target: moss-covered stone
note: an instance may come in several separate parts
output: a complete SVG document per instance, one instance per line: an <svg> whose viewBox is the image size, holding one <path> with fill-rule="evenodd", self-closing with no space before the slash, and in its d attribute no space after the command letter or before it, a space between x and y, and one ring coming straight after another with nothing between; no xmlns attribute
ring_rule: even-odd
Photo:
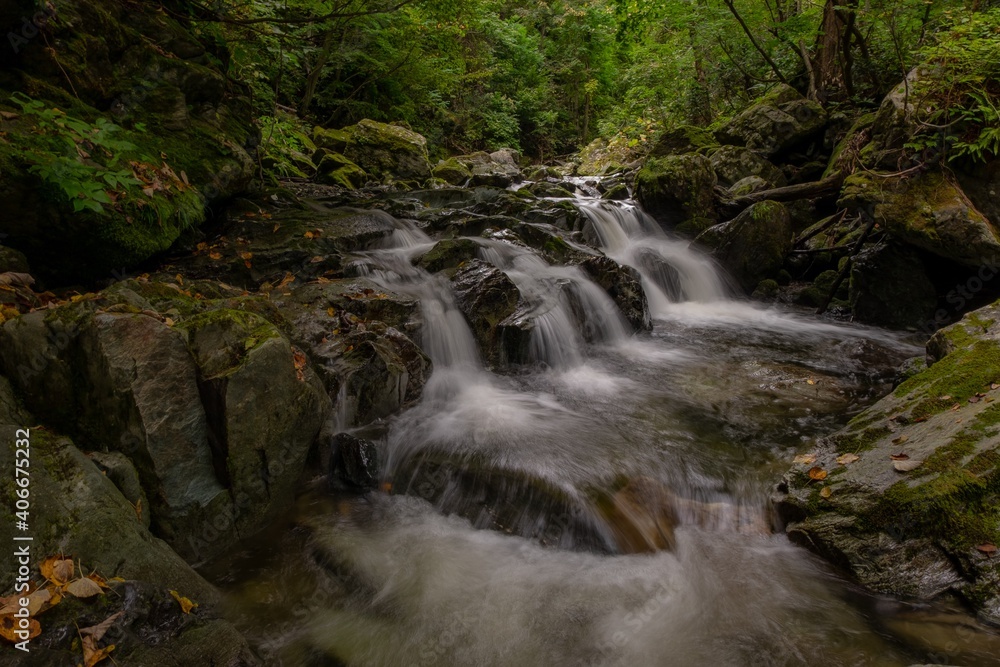
<svg viewBox="0 0 1000 667"><path fill-rule="evenodd" d="M773 164L749 149L737 146L722 146L712 152L709 158L713 169L718 177L720 184L727 186L732 186L743 179L753 176L760 177L769 187L778 187L788 184L784 173Z"/></svg>
<svg viewBox="0 0 1000 667"><path fill-rule="evenodd" d="M680 155L648 159L636 176L635 185L636 198L645 210L667 228L672 228L690 219L717 220L713 191L717 183L717 178L708 159L699 155Z"/></svg>
<svg viewBox="0 0 1000 667"><path fill-rule="evenodd" d="M443 240L437 243L417 261L417 265L430 272L434 272L457 268L463 263L475 258L478 254L479 246L475 241L467 238Z"/></svg>
<svg viewBox="0 0 1000 667"><path fill-rule="evenodd" d="M783 205L777 202L765 201L753 205L731 221L717 225L706 230L697 237L696 243L710 249L711 253L749 294L760 282L778 271L791 248L792 236L791 220Z"/></svg>
<svg viewBox="0 0 1000 667"><path fill-rule="evenodd" d="M817 443L814 462L796 467L785 479L789 491L780 498L779 512L788 520L788 535L851 571L862 583L880 592L921 599L958 595L993 623L1000 605L1000 564L975 548L983 544L996 544L1000 537L1000 412L993 387L1000 372L1000 330L997 326L1000 304L994 304L939 332L936 343L928 346L929 367L910 376L891 394L864 412L838 433ZM844 471L817 485L803 473L811 466ZM836 457L850 452L861 458L841 465ZM904 458L917 467L897 469L893 460ZM831 488L824 499L816 499L819 485Z"/></svg>
<svg viewBox="0 0 1000 667"><path fill-rule="evenodd" d="M454 158L449 158L439 162L432 171L434 177L439 178L453 185L463 185L469 181L472 177L472 173L470 169L458 159Z"/></svg>
<svg viewBox="0 0 1000 667"><path fill-rule="evenodd" d="M654 157L662 157L689 153L704 152L719 144L710 131L700 127L688 125L684 125L665 130L658 136L650 151L650 155Z"/></svg>
<svg viewBox="0 0 1000 667"><path fill-rule="evenodd" d="M343 151L345 156L369 174L385 182L392 182L410 179L424 180L431 176L431 168L428 157L426 139L419 134L405 128L365 119L343 131L349 133L349 139Z"/></svg>
<svg viewBox="0 0 1000 667"><path fill-rule="evenodd" d="M802 98L795 90L783 85L778 86L756 104L745 110L715 133L720 143L746 147L767 157L778 155L819 137L826 123L826 113L822 106L816 102Z"/></svg>

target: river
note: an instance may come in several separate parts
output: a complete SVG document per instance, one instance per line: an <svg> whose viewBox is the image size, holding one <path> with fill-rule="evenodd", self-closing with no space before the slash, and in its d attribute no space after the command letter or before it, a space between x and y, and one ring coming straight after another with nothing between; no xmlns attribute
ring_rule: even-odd
<svg viewBox="0 0 1000 667"><path fill-rule="evenodd" d="M519 288L532 329L530 365L496 371L489 369L445 279L416 268L411 261L435 244L425 231L402 219L384 247L358 255L353 271L422 301L422 345L435 367L419 404L387 421L354 431L378 443L384 468L381 491L361 497L331 493L319 479L304 489L293 516L204 570L228 592L228 610L273 665L825 665L996 664L996 637L979 631L971 619L954 610L914 606L869 595L783 535L770 510L769 496L794 457L891 389L899 362L923 352L914 338L737 299L712 261L666 233L630 203L577 199L606 255L639 271L652 318L652 330L634 335L612 300L577 267L552 266L535 251L499 234L477 239L480 258L502 270Z"/></svg>

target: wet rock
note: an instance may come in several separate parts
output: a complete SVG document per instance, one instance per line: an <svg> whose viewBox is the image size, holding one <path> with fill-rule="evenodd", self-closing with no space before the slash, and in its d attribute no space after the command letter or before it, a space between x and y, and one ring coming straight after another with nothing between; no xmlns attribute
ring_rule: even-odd
<svg viewBox="0 0 1000 667"><path fill-rule="evenodd" d="M175 257L171 266L182 271L187 277L216 279L247 288L281 283L288 272L301 283L319 278L340 277L342 272L342 253L367 248L377 244L393 233L397 226L393 217L381 211L348 208L326 209L317 205L316 210L294 210L276 211L272 217L244 216L234 222L225 235L214 238L193 253Z"/></svg>
<svg viewBox="0 0 1000 667"><path fill-rule="evenodd" d="M452 288L455 295L456 304L465 316L478 343L482 354L490 365L502 364L507 358L503 344L503 333L499 325L514 313L520 297L517 287L505 274L488 263L477 260L472 260L462 267L452 278Z"/></svg>
<svg viewBox="0 0 1000 667"><path fill-rule="evenodd" d="M149 501L143 489L137 471L129 458L119 452L102 452L97 451L88 453L89 457L116 487L127 501L135 507L142 523L148 529L150 525Z"/></svg>
<svg viewBox="0 0 1000 667"><path fill-rule="evenodd" d="M957 184L940 172L928 172L907 180L881 178L861 172L846 178L838 205L874 212L876 217L893 238L948 260L974 268L1000 257L1000 240L987 219L975 208Z"/></svg>
<svg viewBox="0 0 1000 667"><path fill-rule="evenodd" d="M208 604L218 601L218 593L161 540L150 535L133 504L126 500L108 477L67 438L58 436L46 429L31 428L31 452L32 505L31 509L32 551L40 557L61 553L75 557L89 572L92 568L106 578L118 576L148 582L157 586L183 591L193 599ZM3 525L13 530L15 523L13 504L4 503L0 510ZM4 568L0 573L0 590L10 590L14 583L14 569ZM6 497L14 497L13 476L5 476L0 482L0 491ZM13 469L13 447L0 448L0 463ZM0 431L7 442L13 442L15 429L25 425L0 425Z"/></svg>
<svg viewBox="0 0 1000 667"><path fill-rule="evenodd" d="M608 188L602 195L602 198L606 200L621 201L629 199L631 195L627 186L623 183L619 183Z"/></svg>
<svg viewBox="0 0 1000 667"><path fill-rule="evenodd" d="M664 550L673 550L676 544L674 529L679 523L672 496L661 484L648 477L638 477L630 479L613 493L600 495L596 504L614 536L618 550L622 553L652 553Z"/></svg>
<svg viewBox="0 0 1000 667"><path fill-rule="evenodd" d="M717 176L720 184L724 186L731 186L748 177L755 176L763 179L769 187L779 187L787 184L785 174L773 164L747 148L736 146L722 146L713 152L709 158L711 165Z"/></svg>
<svg viewBox="0 0 1000 667"><path fill-rule="evenodd" d="M786 256L791 249L792 235L791 219L781 203L767 201L755 204L730 221L710 228L697 237L695 242L710 249L712 254L749 294L763 279L770 277L780 269Z"/></svg>
<svg viewBox="0 0 1000 667"><path fill-rule="evenodd" d="M914 327L927 328L932 321L938 299L936 290L919 255L909 248L883 243L863 250L855 258L850 271L850 305L852 314L857 321L883 326L899 328Z"/></svg>
<svg viewBox="0 0 1000 667"><path fill-rule="evenodd" d="M769 189L772 186L760 176L752 175L741 179L733 184L729 189L730 196L735 197L742 196Z"/></svg>
<svg viewBox="0 0 1000 667"><path fill-rule="evenodd" d="M19 663L27 667L62 664L79 664L81 653L78 629L99 625L115 614L119 614L98 643L101 647L113 645L115 662L138 667L177 667L194 664L207 664L229 667L255 667L260 664L249 648L246 640L231 623L218 618L216 613L204 599L195 599L199 606L190 614L184 614L169 592L175 587L154 585L143 581L129 580L122 582L110 582L110 590L95 600L79 600L68 596L39 617L45 631L33 641L27 659ZM185 596L194 598L194 594L178 585Z"/></svg>
<svg viewBox="0 0 1000 667"><path fill-rule="evenodd" d="M343 130L349 137L347 144L343 150L343 154L367 173L384 182L403 181L409 179L422 181L431 176L431 167L429 162L425 138L419 134L403 127L381 123L366 119Z"/></svg>
<svg viewBox="0 0 1000 667"><path fill-rule="evenodd" d="M377 447L369 441L357 438L347 433L339 433L332 438L329 444L331 465L330 472L333 478L356 490L369 490L377 488L380 472L379 455Z"/></svg>
<svg viewBox="0 0 1000 667"><path fill-rule="evenodd" d="M746 147L766 157L772 157L786 152L812 140L820 138L826 122L826 112L820 104L803 98L792 88L783 84L776 87L757 104L744 111L717 132L716 136L720 143Z"/></svg>
<svg viewBox="0 0 1000 667"><path fill-rule="evenodd" d="M574 197L573 190L568 189L559 184L546 181L540 181L527 186L524 189L538 197L545 198L570 198Z"/></svg>
<svg viewBox="0 0 1000 667"><path fill-rule="evenodd" d="M624 169L623 162L627 161L621 151L610 148L605 139L597 138L581 150L579 154L580 161L576 168L576 174L583 176L599 176L618 172Z"/></svg>
<svg viewBox="0 0 1000 667"><path fill-rule="evenodd" d="M708 159L699 155L680 155L649 159L636 176L635 187L636 198L645 210L666 228L671 230L685 222L692 230L710 226L717 218L714 203L713 191L717 183L717 178Z"/></svg>
<svg viewBox="0 0 1000 667"><path fill-rule="evenodd" d="M605 256L594 256L584 260L579 265L613 300L632 327L637 330L647 329L651 327L651 318L645 293L642 288L638 272L630 267L626 267Z"/></svg>
<svg viewBox="0 0 1000 667"><path fill-rule="evenodd" d="M221 309L207 312L186 320L181 326L187 332L190 348L198 367L198 388L208 416L208 438L215 456L215 463L235 504L233 520L237 534L253 534L291 504L308 454L330 410L330 401L319 379L307 364L305 355L292 347L276 328L262 317L241 311Z"/></svg>
<svg viewBox="0 0 1000 667"><path fill-rule="evenodd" d="M308 318L323 316L329 318L328 309L333 308L334 312L343 311L365 321L380 321L405 332L415 332L420 327L420 312L418 299L388 289L366 278L348 278L325 282L309 283L292 288L290 293L272 297L274 302L296 329L309 327Z"/></svg>
<svg viewBox="0 0 1000 667"><path fill-rule="evenodd" d="M984 620L995 623L1000 596L1000 562L977 547L1000 541L995 519L1000 479L1000 409L993 400L995 380L1000 374L1000 303L967 314L959 323L938 331L928 348L928 368L904 381L889 395L853 419L846 428L816 443L811 461L795 465L783 478L788 491L776 496L778 512L787 523L788 537L824 556L879 593L920 600L957 596L978 611ZM823 481L811 480L807 471L814 466L829 472ZM843 464L835 460L843 453L861 457Z"/></svg>
<svg viewBox="0 0 1000 667"><path fill-rule="evenodd" d="M432 273L448 269L454 269L478 256L479 245L471 239L462 238L439 241L430 250L418 259L416 264L427 271Z"/></svg>

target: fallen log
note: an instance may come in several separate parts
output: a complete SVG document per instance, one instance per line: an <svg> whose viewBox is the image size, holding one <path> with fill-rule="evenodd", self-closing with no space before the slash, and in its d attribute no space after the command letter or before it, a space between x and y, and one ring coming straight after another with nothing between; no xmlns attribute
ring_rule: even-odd
<svg viewBox="0 0 1000 667"><path fill-rule="evenodd" d="M845 177L841 172L837 172L821 180L782 187L752 193L727 200L722 200L719 207L724 217L731 219L753 204L768 200L782 202L814 198L838 193Z"/></svg>

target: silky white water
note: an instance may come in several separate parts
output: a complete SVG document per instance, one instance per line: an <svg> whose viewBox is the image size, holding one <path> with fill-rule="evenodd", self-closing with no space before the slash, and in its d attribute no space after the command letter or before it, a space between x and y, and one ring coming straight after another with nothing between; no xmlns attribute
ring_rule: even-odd
<svg viewBox="0 0 1000 667"><path fill-rule="evenodd" d="M435 366L420 404L359 434L378 440L385 469L382 493L334 499L322 492L304 495L294 523L305 528L285 532L282 554L253 562L229 595L250 627L260 628L259 649L277 664L385 666L629 665L907 665L941 658L961 664L995 664L981 641L959 645L952 653L905 632L906 606L870 598L833 574L828 567L772 530L768 496L793 456L889 389L895 365L921 350L892 333L827 321L735 300L711 260L663 232L632 205L580 201L607 255L639 272L654 320L652 332L632 334L615 303L577 267L552 266L533 250L511 241L477 238L479 257L505 272L523 296L520 312L533 319L531 365L490 373L445 275L431 275L411 264L434 240L404 221L382 248L360 255L356 269L385 286L421 299L421 344ZM658 485L670 492L679 522L674 550L624 555L597 499L629 480Z"/></svg>

